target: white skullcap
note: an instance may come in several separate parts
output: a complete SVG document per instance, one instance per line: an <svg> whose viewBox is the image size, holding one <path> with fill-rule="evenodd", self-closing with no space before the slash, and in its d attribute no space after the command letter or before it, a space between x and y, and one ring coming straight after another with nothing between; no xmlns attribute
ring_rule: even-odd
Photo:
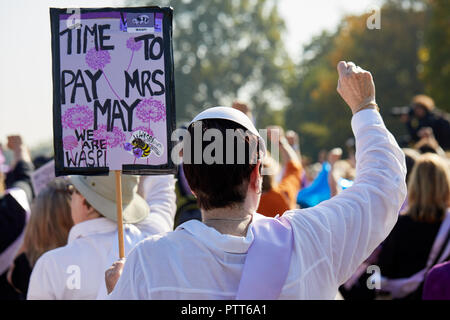
<svg viewBox="0 0 450 320"><path fill-rule="evenodd" d="M189 124L190 125L197 121L208 119L223 119L235 122L235 123L239 124L252 133L258 137L260 141L261 149L265 157L266 152L266 148L265 143L261 136L259 132L254 125L247 115L240 111L236 109L230 107L220 106L208 108L197 115Z"/></svg>

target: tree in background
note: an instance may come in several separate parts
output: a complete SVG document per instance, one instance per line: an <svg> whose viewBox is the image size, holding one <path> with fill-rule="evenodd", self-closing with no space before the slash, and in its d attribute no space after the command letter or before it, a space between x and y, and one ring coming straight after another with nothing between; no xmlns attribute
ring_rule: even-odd
<svg viewBox="0 0 450 320"><path fill-rule="evenodd" d="M126 1L130 5L149 5L172 6L174 10L174 31L173 35L177 118L179 122L189 120L204 108L222 104L230 105L234 99L240 98L254 107L253 113L256 117L259 126L271 125L276 119L281 126L284 118L280 110L285 99L283 85L286 73L294 69L285 49L281 36L285 28L284 22L278 14L276 3L272 0L251 0L233 1L211 0L201 2L188 0L168 0L166 1Z"/></svg>
<svg viewBox="0 0 450 320"><path fill-rule="evenodd" d="M450 112L450 1L446 0L428 0L429 10L425 35L425 41L424 45L419 52L419 56L423 65L423 72L421 76L425 85L426 91L435 101L438 108Z"/></svg>
<svg viewBox="0 0 450 320"><path fill-rule="evenodd" d="M249 102L254 109L258 127L277 124L296 131L300 135L303 153L315 158L319 150L342 146L352 134L349 122L351 115L336 92L337 76L336 65L339 60L354 61L373 73L377 90L377 99L387 126L397 138L406 133L404 126L398 119L390 115L391 107L409 104L413 95L423 93L431 95L440 108L450 110L450 2L446 0L385 0L381 13L381 29L369 30L365 24L371 13L345 17L335 32L325 32L313 38L304 49L302 61L295 66L288 56L281 37L286 28L277 11L277 3L273 0L235 0L229 1L213 0L200 2L191 0L163 0L154 2L145 0L124 0L128 5L171 5L174 9L174 52L177 118L179 122L188 120L204 108L220 104L229 105L236 98Z"/></svg>
<svg viewBox="0 0 450 320"><path fill-rule="evenodd" d="M414 94L421 93L424 89L418 75L418 67L420 63L417 53L423 42L423 35L425 16L423 9L415 4L406 5L404 1L387 1L381 9L381 29L368 30L366 26L366 22L371 13L362 15L345 17L335 33L323 33L314 39L304 49L304 59L297 68L297 72L287 87L287 94L291 101L286 111L286 124L288 128L298 132L303 141L302 151L310 156L315 157L320 149L328 149L344 145L346 140L353 135L349 124L351 113L343 107L344 103L336 93L337 79L336 65L339 60L353 61L362 67L371 71L374 77L377 93L377 101L389 129L397 136L405 133L404 126L395 118L389 115L390 109L395 106L408 104Z"/></svg>

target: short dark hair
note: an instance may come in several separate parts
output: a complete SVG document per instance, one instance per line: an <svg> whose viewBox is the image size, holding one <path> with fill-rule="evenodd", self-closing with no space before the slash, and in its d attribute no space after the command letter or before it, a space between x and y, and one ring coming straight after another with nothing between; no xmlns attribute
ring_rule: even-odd
<svg viewBox="0 0 450 320"><path fill-rule="evenodd" d="M246 196L249 181L251 173L256 166L256 161L252 161L256 156L258 161L260 148L259 141L257 136L248 132L244 127L232 121L223 119L205 119L191 124L188 128L189 135L194 138L194 126L202 124L202 134L208 129L215 129L219 130L224 138L223 145L223 159L227 159L226 141L226 129L233 129L236 134L233 141L234 155L234 160L232 164L228 164L225 160L221 163L206 164L202 156L200 164L190 163L183 162L183 169L190 188L196 193L198 206L205 210L227 207L232 207L238 205L244 201ZM243 142L245 146L245 160L242 165L237 161L238 151L238 144ZM215 141L208 142L202 140L202 155L206 147ZM191 138L191 155L194 155L195 139ZM183 151L183 157L187 152ZM187 144L182 146L187 148Z"/></svg>

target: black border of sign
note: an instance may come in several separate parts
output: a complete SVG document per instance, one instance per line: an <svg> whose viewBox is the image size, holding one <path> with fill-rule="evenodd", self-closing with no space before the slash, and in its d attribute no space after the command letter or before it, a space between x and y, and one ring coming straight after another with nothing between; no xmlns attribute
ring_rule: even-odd
<svg viewBox="0 0 450 320"><path fill-rule="evenodd" d="M172 37L173 31L173 7L168 7L148 6L146 7L120 7L114 8L110 7L100 8L78 8L81 14L91 12L109 12L113 11L126 12L144 12L163 13L164 17L163 21L164 61L165 66L166 108L167 146L168 163L164 165L122 165L122 174L151 175L176 173L177 167L173 162L171 158L172 150L176 142L171 140L171 134L176 129L175 104L175 88ZM76 168L64 167L64 156L62 142L62 134L60 93L60 61L59 38L59 14L68 14L67 8L50 8L52 50L53 84L53 122L54 144L55 172L55 176L70 175L109 175L109 167L92 167ZM172 88L172 90L167 90L167 88Z"/></svg>

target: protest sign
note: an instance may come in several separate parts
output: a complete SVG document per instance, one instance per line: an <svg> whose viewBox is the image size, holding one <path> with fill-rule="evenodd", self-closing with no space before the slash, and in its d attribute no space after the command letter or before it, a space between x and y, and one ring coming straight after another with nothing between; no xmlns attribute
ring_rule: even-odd
<svg viewBox="0 0 450 320"><path fill-rule="evenodd" d="M175 126L174 82L172 40L172 9L155 7L132 7L128 8L74 9L50 9L52 37L53 75L53 114L55 161L55 176L74 174L83 175L107 174L111 170L117 170L127 174L153 174L174 172L175 166L170 157L173 143L170 138Z"/></svg>
<svg viewBox="0 0 450 320"><path fill-rule="evenodd" d="M51 160L32 173L31 178L32 183L35 194L37 196L43 188L44 189L47 185L47 184L55 178L55 167L54 160Z"/></svg>

